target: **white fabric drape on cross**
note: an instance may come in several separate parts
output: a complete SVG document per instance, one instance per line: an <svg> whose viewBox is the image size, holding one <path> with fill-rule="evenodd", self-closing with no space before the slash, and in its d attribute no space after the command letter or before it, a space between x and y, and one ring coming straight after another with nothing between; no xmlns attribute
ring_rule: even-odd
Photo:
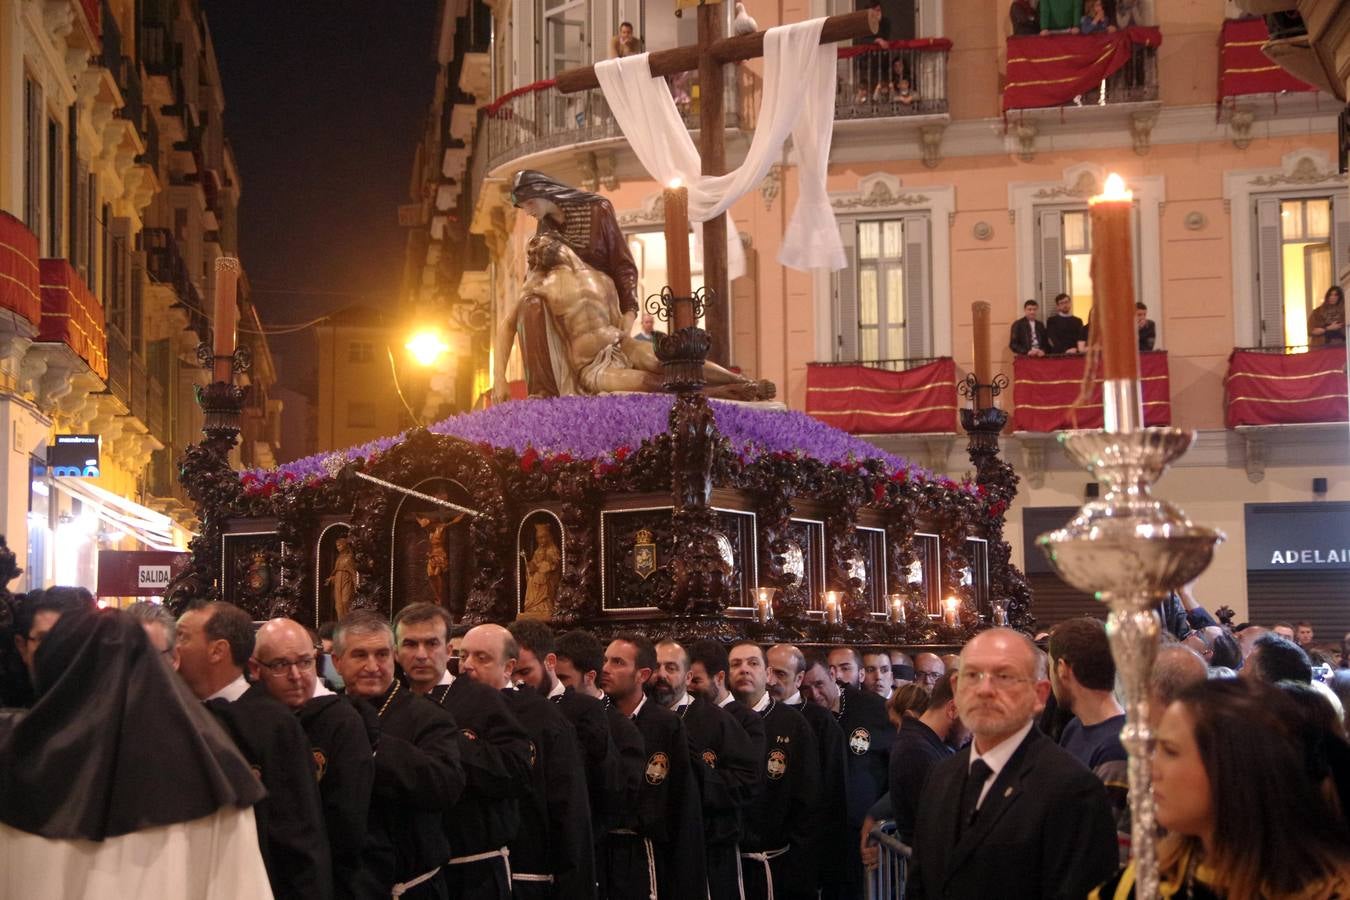
<svg viewBox="0 0 1350 900"><path fill-rule="evenodd" d="M779 161L784 141L791 134L798 159L799 195L780 249L779 262L793 269L844 269L846 260L824 183L833 131L837 55L834 45L820 45L823 18L767 30L764 43L765 76L758 122L746 158L738 168L722 176L702 176L699 155L663 78L652 77L647 53L596 63L595 71L606 100L635 155L653 178L666 185L677 179L688 187L690 219L701 223L725 212L736 200L758 187L774 163ZM730 279L744 275L744 255L734 227L728 227L728 267Z"/></svg>

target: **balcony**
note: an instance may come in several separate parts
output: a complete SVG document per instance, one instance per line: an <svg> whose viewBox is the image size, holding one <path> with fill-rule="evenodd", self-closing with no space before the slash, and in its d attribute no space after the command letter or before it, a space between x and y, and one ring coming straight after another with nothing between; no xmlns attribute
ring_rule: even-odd
<svg viewBox="0 0 1350 900"><path fill-rule="evenodd" d="M1054 110L1057 115L1071 109L1155 103L1159 100L1156 49L1162 42L1161 31L1155 27L1136 26L1114 33L1083 35L1014 36L1007 39L1007 70L1003 98L1003 112L1042 110Z"/></svg>
<svg viewBox="0 0 1350 900"><path fill-rule="evenodd" d="M956 366L950 356L900 359L809 363L807 370L806 412L823 422L854 434L885 435L951 433L957 428Z"/></svg>
<svg viewBox="0 0 1350 900"><path fill-rule="evenodd" d="M0 335L28 337L34 333L41 320L42 308L40 289L38 238L18 219L0 210L0 309L8 313L0 323Z"/></svg>
<svg viewBox="0 0 1350 900"><path fill-rule="evenodd" d="M1068 429L1099 429L1103 427L1102 386L1100 379L1094 378L1091 395L1080 405L1079 400L1085 373L1085 355L1076 355L1032 357L1019 355L1014 357L1013 374L1013 431L1018 432L1051 432ZM1171 425L1170 375L1167 351L1150 351L1139 354L1144 417L1146 426Z"/></svg>
<svg viewBox="0 0 1350 900"><path fill-rule="evenodd" d="M1231 355L1225 381L1226 424L1230 428L1345 423L1347 419L1346 346L1340 344L1316 347L1236 348Z"/></svg>
<svg viewBox="0 0 1350 900"><path fill-rule="evenodd" d="M170 286L177 299L171 308L181 309L188 318L188 329L194 331L204 340L209 340L209 323L204 313L204 301L181 256L171 232L163 228L146 228L140 234L140 249L146 255L146 270L152 282Z"/></svg>
<svg viewBox="0 0 1350 900"><path fill-rule="evenodd" d="M838 84L835 105L835 120L916 117L948 114L947 62L952 43L944 38L892 42L888 45L865 44L839 49Z"/></svg>
<svg viewBox="0 0 1350 900"><path fill-rule="evenodd" d="M564 95L557 90L551 79L511 91L484 108L488 171L494 172L522 158L560 148L576 148L581 145L622 141L622 134L600 90L596 89ZM726 78L726 125L728 129L752 128L759 102L759 79L749 69L738 65ZM669 80L676 105L687 127L693 132L698 129L700 96L697 73L688 72Z"/></svg>

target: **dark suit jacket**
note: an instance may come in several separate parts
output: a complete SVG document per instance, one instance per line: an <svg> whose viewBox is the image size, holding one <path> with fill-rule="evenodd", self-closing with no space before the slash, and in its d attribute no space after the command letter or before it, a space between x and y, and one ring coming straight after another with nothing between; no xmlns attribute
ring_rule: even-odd
<svg viewBox="0 0 1350 900"><path fill-rule="evenodd" d="M1011 325L1009 346L1014 354L1025 355L1030 351L1032 330L1026 318L1019 318ZM1045 324L1038 319L1034 321L1037 346L1044 352L1048 352Z"/></svg>
<svg viewBox="0 0 1350 900"><path fill-rule="evenodd" d="M1081 898L1115 871L1118 863L1115 826L1106 792L1098 778L1033 727L991 786L975 820L957 840L960 799L970 761L970 746L938 764L931 771L919 802L909 897L954 898L998 897L1002 900L1021 898Z"/></svg>
<svg viewBox="0 0 1350 900"><path fill-rule="evenodd" d="M1150 351L1154 349L1156 338L1156 323L1152 320L1146 320L1144 326L1138 329L1138 349L1141 351Z"/></svg>

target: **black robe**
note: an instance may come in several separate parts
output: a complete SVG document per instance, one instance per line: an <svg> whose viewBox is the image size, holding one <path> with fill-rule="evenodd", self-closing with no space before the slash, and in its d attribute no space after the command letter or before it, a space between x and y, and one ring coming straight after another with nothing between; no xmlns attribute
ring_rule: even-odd
<svg viewBox="0 0 1350 900"><path fill-rule="evenodd" d="M315 769L331 855L335 898L350 898L361 866L361 852L365 840L374 774L373 751L363 718L347 697L332 694L312 698L294 712L307 735Z"/></svg>
<svg viewBox="0 0 1350 900"><path fill-rule="evenodd" d="M623 762L611 732L605 702L568 688L564 692L549 698L574 727L583 761L591 812L593 843L600 844L609 822L636 796L637 780L625 774ZM633 737L640 742L640 735L633 729Z"/></svg>
<svg viewBox="0 0 1350 900"><path fill-rule="evenodd" d="M516 836L520 823L519 798L526 795L530 769L530 742L522 725L509 710L500 692L465 677L458 677L449 685L436 685L426 696L453 715L459 728L459 752L467 784L457 803L447 811L443 819L452 857L470 856L506 847ZM504 897L511 893L500 861L487 861L446 867L446 880L452 897Z"/></svg>
<svg viewBox="0 0 1350 900"><path fill-rule="evenodd" d="M205 703L233 738L269 795L255 807L260 847L274 895L280 900L332 897L332 865L309 739L292 712L256 683L234 702L218 699Z"/></svg>
<svg viewBox="0 0 1350 900"><path fill-rule="evenodd" d="M835 892L848 883L849 861L855 854L850 854L849 844L858 845L860 838L856 830L850 832L847 817L847 751L844 733L831 712L813 703L802 703L798 707L815 734L822 774L821 790L812 818L816 832L814 854L818 862L815 885L822 887L826 898L836 896Z"/></svg>
<svg viewBox="0 0 1350 900"><path fill-rule="evenodd" d="M687 704L677 708L685 727L701 800L709 893L713 900L740 898L738 849L744 811L760 790L763 782L762 733L758 743L751 738L728 711L703 699L686 696Z"/></svg>
<svg viewBox="0 0 1350 900"><path fill-rule="evenodd" d="M643 739L645 763L636 814L628 827L652 842L659 897L701 897L707 890L700 799L687 736L678 716L649 698L632 719ZM627 883L638 885L647 880L644 873L633 872Z"/></svg>
<svg viewBox="0 0 1350 900"><path fill-rule="evenodd" d="M846 819L852 835L858 835L868 811L888 789L890 750L895 740L896 730L889 720L885 701L878 695L845 685L841 690L841 711L834 715L846 742ZM845 882L834 896L861 897L863 890L863 873L859 841L851 840L847 847Z"/></svg>
<svg viewBox="0 0 1350 900"><path fill-rule="evenodd" d="M772 861L776 896L788 896L794 888L801 895L814 895L817 870L814 854L819 825L812 818L818 807L822 781L820 757L815 733L799 709L771 700L767 709L760 713L752 713L761 719L764 737L761 765L765 774L763 789L747 809L741 845L742 853L777 851L787 846L789 853ZM748 898L762 896L762 863L747 861L743 862Z"/></svg>
<svg viewBox="0 0 1350 900"><path fill-rule="evenodd" d="M357 895L364 898L389 897L392 886L413 879L442 865L451 855L442 823L443 812L455 804L464 788L465 778L459 755L459 729L453 716L425 698L417 696L396 681L383 696L362 701L379 712L381 732L375 750L375 776L361 881ZM405 898L442 898L447 895L441 878L433 878L404 894Z"/></svg>
<svg viewBox="0 0 1350 900"><path fill-rule="evenodd" d="M627 717L606 700L604 700L607 723L618 753L617 766L612 770L615 781L609 799L611 805L607 811L606 831L624 826L637 807L644 783L647 756L643 736L631 718Z"/></svg>
<svg viewBox="0 0 1350 900"><path fill-rule="evenodd" d="M523 726L534 748L529 794L522 802L520 830L511 847L513 879L517 874L553 875L553 889L547 892L529 882L515 882L516 896L543 896L561 898L593 898L595 894L595 869L589 804L576 731L557 707L536 691L515 688L502 691L508 706Z"/></svg>

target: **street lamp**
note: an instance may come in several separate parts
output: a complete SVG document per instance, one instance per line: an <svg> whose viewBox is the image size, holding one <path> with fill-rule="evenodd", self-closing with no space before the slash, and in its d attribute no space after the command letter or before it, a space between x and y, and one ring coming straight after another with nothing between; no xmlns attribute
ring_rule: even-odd
<svg viewBox="0 0 1350 900"><path fill-rule="evenodd" d="M436 329L422 329L414 333L404 345L416 363L424 367L430 367L438 363L442 355L451 349Z"/></svg>

